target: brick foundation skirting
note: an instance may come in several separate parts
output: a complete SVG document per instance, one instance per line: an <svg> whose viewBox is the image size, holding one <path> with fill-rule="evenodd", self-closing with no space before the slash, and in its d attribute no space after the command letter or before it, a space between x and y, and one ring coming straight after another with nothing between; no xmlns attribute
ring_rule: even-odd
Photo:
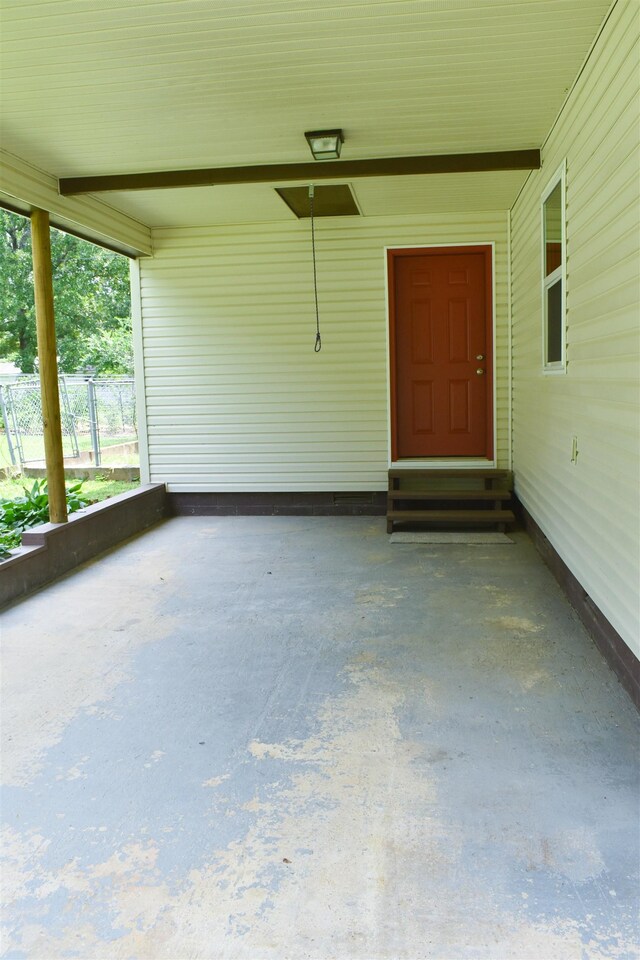
<svg viewBox="0 0 640 960"><path fill-rule="evenodd" d="M338 516L384 516L386 512L386 492L359 492L241 493L169 493L168 498L173 515L212 516L247 515Z"/></svg>
<svg viewBox="0 0 640 960"><path fill-rule="evenodd" d="M519 500L514 496L517 512L526 530L540 554L560 585L580 619L605 659L631 697L636 706L640 709L640 662L584 589L537 524Z"/></svg>

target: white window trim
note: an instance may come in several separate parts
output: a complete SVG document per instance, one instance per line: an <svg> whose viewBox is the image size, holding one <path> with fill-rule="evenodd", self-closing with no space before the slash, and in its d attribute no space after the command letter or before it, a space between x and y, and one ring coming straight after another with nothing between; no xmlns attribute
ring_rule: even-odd
<svg viewBox="0 0 640 960"><path fill-rule="evenodd" d="M566 348L567 334L566 287L566 158L550 179L541 195L540 206L541 241L541 259L540 263L541 285L542 342L542 374L565 374L567 369ZM562 263L551 275L545 276L546 262L546 247L544 206L547 199L559 182L561 186L561 229ZM561 315L562 319L561 356L560 361L547 362L547 339L548 335L547 316L547 290L561 279Z"/></svg>

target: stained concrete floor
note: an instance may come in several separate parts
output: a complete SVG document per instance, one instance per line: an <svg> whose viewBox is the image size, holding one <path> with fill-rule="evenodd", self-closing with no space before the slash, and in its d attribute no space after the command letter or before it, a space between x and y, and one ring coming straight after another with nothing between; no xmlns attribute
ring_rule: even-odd
<svg viewBox="0 0 640 960"><path fill-rule="evenodd" d="M2 712L5 840L5 958L284 958L417 960L421 958L562 959L637 957L635 930L638 888L638 716L523 533L509 546L390 544L379 518L175 518L3 614L4 695Z"/></svg>

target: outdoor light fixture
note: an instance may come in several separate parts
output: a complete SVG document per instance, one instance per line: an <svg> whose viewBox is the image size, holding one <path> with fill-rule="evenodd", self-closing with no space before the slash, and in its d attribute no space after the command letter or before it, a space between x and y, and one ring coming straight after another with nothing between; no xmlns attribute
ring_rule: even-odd
<svg viewBox="0 0 640 960"><path fill-rule="evenodd" d="M319 160L338 159L340 156L341 146L344 141L343 133L341 129L322 131L305 132L305 136L309 144L314 159Z"/></svg>

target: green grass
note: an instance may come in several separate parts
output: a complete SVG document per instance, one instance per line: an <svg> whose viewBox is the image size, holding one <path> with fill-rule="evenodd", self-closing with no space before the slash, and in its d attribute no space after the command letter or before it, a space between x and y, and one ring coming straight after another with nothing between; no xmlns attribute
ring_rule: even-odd
<svg viewBox="0 0 640 960"><path fill-rule="evenodd" d="M84 480L81 489L82 498L92 501L101 501L139 487L139 481L130 482L126 481L100 480ZM24 488L31 489L34 482L33 478L20 476L8 479L0 479L0 499L11 499L24 495ZM67 487L76 484L78 480L66 480Z"/></svg>
<svg viewBox="0 0 640 960"><path fill-rule="evenodd" d="M28 462L44 460L44 441L42 436L25 436L22 441L24 456ZM107 460L108 456L106 448L124 443L137 441L137 436L133 434L116 437L100 438L100 444L103 458ZM11 460L7 439L4 431L0 431L0 468L10 466ZM81 434L78 438L78 445L80 452L92 450L91 437ZM70 458L72 454L69 438L65 435L63 442L65 458Z"/></svg>

